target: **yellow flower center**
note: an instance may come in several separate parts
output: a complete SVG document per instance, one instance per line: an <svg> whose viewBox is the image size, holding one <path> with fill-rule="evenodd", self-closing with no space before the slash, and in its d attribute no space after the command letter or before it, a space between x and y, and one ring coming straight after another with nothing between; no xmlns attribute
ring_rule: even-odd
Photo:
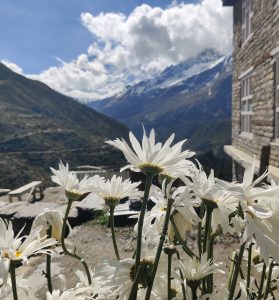
<svg viewBox="0 0 279 300"><path fill-rule="evenodd" d="M10 256L8 252L6 251L3 252L3 257L6 258L10 259Z"/></svg>
<svg viewBox="0 0 279 300"><path fill-rule="evenodd" d="M111 197L104 197L104 200L107 206L111 207L112 206L114 207L119 203L120 199L119 197L115 197L109 196Z"/></svg>
<svg viewBox="0 0 279 300"><path fill-rule="evenodd" d="M204 198L202 199L204 203L207 207L211 207L213 209L218 208L219 199L218 201L218 199L216 200Z"/></svg>
<svg viewBox="0 0 279 300"><path fill-rule="evenodd" d="M77 201L83 194L76 190L69 190L71 191L66 190L65 192L66 194L66 198L67 196L68 200L73 201Z"/></svg>
<svg viewBox="0 0 279 300"><path fill-rule="evenodd" d="M162 172L163 172L163 168L158 165L150 163L142 163L144 164L140 164L138 167L143 173L147 175L148 174L152 174L153 176L157 175Z"/></svg>
<svg viewBox="0 0 279 300"><path fill-rule="evenodd" d="M169 184L172 180L176 179L170 175L166 173L162 173L159 175L159 179L163 182L164 179L166 179L166 183Z"/></svg>
<svg viewBox="0 0 279 300"><path fill-rule="evenodd" d="M171 287L170 292L171 299L174 299L177 295L178 291L176 289L172 288Z"/></svg>
<svg viewBox="0 0 279 300"><path fill-rule="evenodd" d="M16 257L20 257L22 254L22 252L18 251L16 251L15 255Z"/></svg>
<svg viewBox="0 0 279 300"><path fill-rule="evenodd" d="M152 274L153 266L153 261L152 261L148 259L142 259L140 262L140 271L138 283L142 285L142 287L146 288L150 282ZM130 277L131 281L134 281L136 276L135 264L130 269Z"/></svg>

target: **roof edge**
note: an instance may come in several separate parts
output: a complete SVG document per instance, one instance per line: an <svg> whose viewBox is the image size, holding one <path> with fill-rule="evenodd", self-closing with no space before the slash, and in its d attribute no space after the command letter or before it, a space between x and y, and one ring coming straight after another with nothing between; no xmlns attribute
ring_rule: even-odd
<svg viewBox="0 0 279 300"><path fill-rule="evenodd" d="M237 0L222 0L223 2L223 6L234 6L234 5L236 1Z"/></svg>

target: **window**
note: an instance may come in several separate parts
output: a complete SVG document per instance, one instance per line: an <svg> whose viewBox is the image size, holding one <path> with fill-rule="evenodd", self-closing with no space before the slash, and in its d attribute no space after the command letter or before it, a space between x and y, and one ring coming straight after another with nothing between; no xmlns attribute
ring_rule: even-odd
<svg viewBox="0 0 279 300"><path fill-rule="evenodd" d="M277 54L275 61L275 138L278 139L279 139L279 54Z"/></svg>
<svg viewBox="0 0 279 300"><path fill-rule="evenodd" d="M242 43L244 43L250 36L252 32L252 0L242 0Z"/></svg>
<svg viewBox="0 0 279 300"><path fill-rule="evenodd" d="M248 75L242 79L241 80L241 133L246 133L250 134L252 133L251 126L251 118L253 114L252 94L251 91L251 75Z"/></svg>

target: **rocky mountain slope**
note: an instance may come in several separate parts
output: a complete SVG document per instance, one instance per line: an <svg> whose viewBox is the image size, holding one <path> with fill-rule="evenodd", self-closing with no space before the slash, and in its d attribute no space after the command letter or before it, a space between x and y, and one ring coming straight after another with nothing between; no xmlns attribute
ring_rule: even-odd
<svg viewBox="0 0 279 300"><path fill-rule="evenodd" d="M124 125L85 106L51 89L43 83L28 79L12 71L0 63L0 109L1 113L0 124L0 165L1 171L0 188L13 188L34 179L49 179L49 166L56 166L60 159L64 161L69 161L73 167L84 164L96 165L113 164L121 158L120 154L104 144L105 139L126 136L128 131Z"/></svg>
<svg viewBox="0 0 279 300"><path fill-rule="evenodd" d="M197 151L200 159L208 165L215 160L215 165L222 165L226 159L223 150L223 145L229 143L231 138L231 123L230 119L231 113L231 55L223 56L212 50L207 50L197 56L178 65L167 68L160 74L152 79L140 82L133 86L128 86L124 92L111 98L95 102L91 102L90 106L101 112L122 122L134 131L137 135L141 135L142 129L142 123L147 129L155 128L159 138L163 139L175 131L177 140L188 138L188 147Z"/></svg>

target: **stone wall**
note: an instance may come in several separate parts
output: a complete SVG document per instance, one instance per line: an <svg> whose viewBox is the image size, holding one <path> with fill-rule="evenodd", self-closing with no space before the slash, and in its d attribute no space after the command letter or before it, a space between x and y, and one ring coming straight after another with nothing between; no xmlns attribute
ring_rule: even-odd
<svg viewBox="0 0 279 300"><path fill-rule="evenodd" d="M271 51L279 46L279 6L276 0L270 0L266 1L260 0L252 0L253 5L252 28L252 35L243 44L241 35L242 19L242 0L236 0L234 8L234 39L233 43L234 47L233 60L234 60L233 81L232 118L232 144L247 153L254 155L260 160L263 147L271 146L270 153L270 165L279 166L279 144L274 143L275 125L274 114L275 102L275 82L274 59L271 55ZM253 114L251 122L252 130L252 136L248 137L241 134L240 126L241 110L240 106L241 102L241 92L239 76L252 67L253 69L251 87L253 98Z"/></svg>

